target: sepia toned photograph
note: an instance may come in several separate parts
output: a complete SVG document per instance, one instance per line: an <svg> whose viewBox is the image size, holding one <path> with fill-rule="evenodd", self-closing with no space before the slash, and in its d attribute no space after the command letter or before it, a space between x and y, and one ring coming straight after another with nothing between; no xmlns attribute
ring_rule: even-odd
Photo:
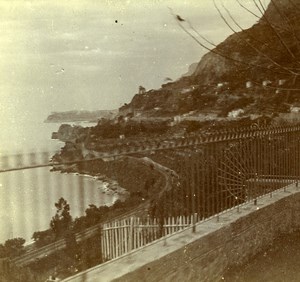
<svg viewBox="0 0 300 282"><path fill-rule="evenodd" d="M118 282L213 282L300 281L300 77L300 0L9 0L0 0L0 281L7 282Z"/></svg>

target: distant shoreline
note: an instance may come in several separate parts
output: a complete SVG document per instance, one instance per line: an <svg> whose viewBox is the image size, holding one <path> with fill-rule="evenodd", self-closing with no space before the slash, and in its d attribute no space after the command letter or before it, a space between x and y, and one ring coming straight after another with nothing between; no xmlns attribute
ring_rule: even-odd
<svg viewBox="0 0 300 282"><path fill-rule="evenodd" d="M74 110L76 111L57 112L53 112L48 116L44 122L47 123L52 123L73 122L98 122L99 119L104 118L112 119L113 118L117 115L118 111L119 110L105 110L87 111L77 110L79 111Z"/></svg>
<svg viewBox="0 0 300 282"><path fill-rule="evenodd" d="M77 119L72 119L66 120L68 119L62 120L58 120L60 119L56 120L55 119L53 120L46 120L48 119L44 120L44 123L56 123L60 124L65 123L97 123L98 121L98 119L93 120Z"/></svg>

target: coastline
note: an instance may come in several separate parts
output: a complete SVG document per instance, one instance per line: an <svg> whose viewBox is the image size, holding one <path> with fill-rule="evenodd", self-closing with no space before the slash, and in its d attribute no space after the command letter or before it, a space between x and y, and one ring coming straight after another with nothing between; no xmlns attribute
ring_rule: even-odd
<svg viewBox="0 0 300 282"><path fill-rule="evenodd" d="M160 192L161 188L165 186L165 177L159 170L155 170L150 164L146 163L140 158L133 158L124 156L115 160L108 160L96 159L88 162L82 162L70 165L57 165L52 169L64 173L74 173L80 175L86 175L95 179L98 179L108 183L106 191L112 193L116 192L122 194L126 190L125 194L131 196L136 195L140 195L140 197L145 198L149 196L149 193L153 195ZM151 192L147 187L149 182L154 183L151 187Z"/></svg>
<svg viewBox="0 0 300 282"><path fill-rule="evenodd" d="M88 170L79 170L76 164L72 164L74 165L61 165L54 167L49 171L54 172L59 172L65 174L71 174L84 177L89 178L96 182L100 182L102 184L97 188L103 191L101 193L112 196L113 195L118 197L116 200L124 201L129 197L130 193L127 189L122 187L118 182L117 180L113 179L112 179L101 173L98 173L92 172ZM112 206L114 203L113 201Z"/></svg>
<svg viewBox="0 0 300 282"><path fill-rule="evenodd" d="M119 196L117 200L125 201L126 199L129 195L129 193L125 188L121 187L117 181L109 178L104 175L100 174L100 173L92 175L87 171L83 172L77 172L73 173L73 174L89 178L93 178L92 179L97 182L100 181L102 185L97 188L103 191L102 192L102 193L108 195L115 195Z"/></svg>

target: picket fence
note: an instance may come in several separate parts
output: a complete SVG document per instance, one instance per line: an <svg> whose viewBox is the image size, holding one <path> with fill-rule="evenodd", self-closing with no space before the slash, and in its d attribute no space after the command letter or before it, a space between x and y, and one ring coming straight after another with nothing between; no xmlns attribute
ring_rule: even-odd
<svg viewBox="0 0 300 282"><path fill-rule="evenodd" d="M155 218L154 219L148 218L144 219L136 217L129 218L104 224L103 223L101 235L101 249L103 261L111 260L154 241L162 237L186 228L194 224L198 220L197 215L193 215L189 216L182 216L166 218L162 220Z"/></svg>

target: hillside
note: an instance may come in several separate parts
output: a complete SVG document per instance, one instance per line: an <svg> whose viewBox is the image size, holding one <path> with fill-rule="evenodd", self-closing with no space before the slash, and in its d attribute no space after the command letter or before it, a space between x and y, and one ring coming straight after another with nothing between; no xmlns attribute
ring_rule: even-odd
<svg viewBox="0 0 300 282"><path fill-rule="evenodd" d="M288 0L272 0L266 10L260 9L263 15L251 28L234 33L202 57L196 67L192 65L189 72L176 81L164 84L160 89L136 94L130 102L119 109L121 115L148 116L170 116L186 114L207 114L216 113L222 117L231 115L233 111L241 109L240 115L248 116L252 114L258 114L275 115L281 112L289 112L291 107L299 104L299 91L289 91L290 88L295 89L300 88L299 72L300 58L300 5ZM258 15L262 15L259 11L255 11ZM234 30L238 30L237 25Z"/></svg>
<svg viewBox="0 0 300 282"><path fill-rule="evenodd" d="M225 41L218 45L215 49L204 56L199 63L195 72L193 75L197 81L204 84L216 82L222 80L236 80L240 81L245 80L261 81L267 79L271 80L289 78L291 74L283 68L295 68L299 67L300 51L298 47L300 32L299 19L300 11L294 8L289 0L275 0L270 3L265 13L258 22L249 29L229 36ZM231 57L233 60L226 59ZM297 4L300 8L300 4Z"/></svg>

